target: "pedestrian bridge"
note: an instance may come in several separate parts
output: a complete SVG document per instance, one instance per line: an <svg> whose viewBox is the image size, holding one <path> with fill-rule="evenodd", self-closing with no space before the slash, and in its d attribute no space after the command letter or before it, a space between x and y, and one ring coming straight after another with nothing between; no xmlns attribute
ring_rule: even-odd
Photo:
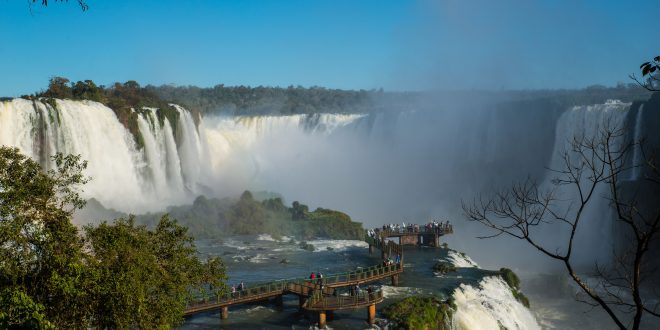
<svg viewBox="0 0 660 330"><path fill-rule="evenodd" d="M426 242L425 236L432 237L432 243L422 245L439 246L439 236L454 232L453 228L449 225L435 228L428 228L416 226L399 230L375 230L375 236L366 235L365 240L369 245L369 252L373 253L374 248L381 249L383 264L365 268L360 268L353 271L326 275L319 279L294 278L247 285L246 289L234 292L218 292L197 296L189 302L184 314L186 316L221 309L221 319L226 319L228 315L228 307L243 304L252 303L275 299L276 304L281 305L283 295L293 294L299 297L299 309L317 312L319 316L319 327L324 328L327 321L332 320L334 311L339 310L362 308L366 307L368 311L368 322L372 325L375 321L375 305L383 301L384 297L382 291L362 292L351 296L337 295L336 289L375 282L389 278L394 286L398 285L399 276L404 270L402 245L411 245L413 240L409 237L416 237L415 244ZM399 263L389 263L385 261L395 256ZM398 236L399 243L386 239Z"/></svg>

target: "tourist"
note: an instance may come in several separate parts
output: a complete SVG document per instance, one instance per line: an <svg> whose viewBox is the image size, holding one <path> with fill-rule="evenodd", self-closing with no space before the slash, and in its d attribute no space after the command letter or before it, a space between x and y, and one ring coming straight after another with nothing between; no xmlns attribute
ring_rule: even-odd
<svg viewBox="0 0 660 330"><path fill-rule="evenodd" d="M233 284L231 287L231 297L234 298L236 297L236 288Z"/></svg>
<svg viewBox="0 0 660 330"><path fill-rule="evenodd" d="M315 279L315 274L313 271L310 275L310 279L313 279L311 280Z"/></svg>

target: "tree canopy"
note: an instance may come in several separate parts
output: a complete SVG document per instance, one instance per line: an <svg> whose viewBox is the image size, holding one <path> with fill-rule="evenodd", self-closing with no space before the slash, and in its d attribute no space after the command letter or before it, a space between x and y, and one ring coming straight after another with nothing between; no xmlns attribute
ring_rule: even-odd
<svg viewBox="0 0 660 330"><path fill-rule="evenodd" d="M165 215L158 222L153 230L135 224L132 217L96 226L86 226L82 233L71 221L72 213L86 202L79 196L79 189L88 179L81 173L87 165L77 156L54 155L55 170L43 171L39 164L23 155L17 149L2 146L0 150L0 261L0 328L87 328L91 326L102 328L144 328L165 327L180 324L186 303L196 291L205 290L210 286L215 290L224 290L225 270L221 260L212 258L204 262L198 258L192 236L188 234L187 229Z"/></svg>

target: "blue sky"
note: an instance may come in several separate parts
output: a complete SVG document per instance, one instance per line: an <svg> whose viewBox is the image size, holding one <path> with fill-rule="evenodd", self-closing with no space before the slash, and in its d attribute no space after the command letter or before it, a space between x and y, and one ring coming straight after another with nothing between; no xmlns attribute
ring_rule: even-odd
<svg viewBox="0 0 660 330"><path fill-rule="evenodd" d="M149 0L88 0L89 11L82 13L75 0L62 4L53 2L46 8L33 4L31 11L26 0L0 0L0 95L15 96L45 88L50 77L57 75L75 80L92 79L102 84L133 79L143 84L166 84L212 86L217 84L282 86L297 85L352 89L384 88L388 90L573 88L595 84L614 85L618 82L629 82L628 74L636 71L640 63L660 53L657 41L657 14L660 10L660 1L530 0L500 0L496 1L442 0L411 1L397 0L314 0L302 1L272 0L255 1Z"/></svg>

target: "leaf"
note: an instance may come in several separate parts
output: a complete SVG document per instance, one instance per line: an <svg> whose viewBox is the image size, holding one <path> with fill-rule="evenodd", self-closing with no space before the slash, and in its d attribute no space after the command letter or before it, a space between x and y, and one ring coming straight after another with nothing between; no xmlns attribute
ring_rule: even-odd
<svg viewBox="0 0 660 330"><path fill-rule="evenodd" d="M659 62L660 62L660 56L656 56L654 59L654 61Z"/></svg>
<svg viewBox="0 0 660 330"><path fill-rule="evenodd" d="M648 66L644 66L642 70L642 75L645 76L649 73L650 69L650 65L646 65Z"/></svg>
<svg viewBox="0 0 660 330"><path fill-rule="evenodd" d="M645 66L650 64L650 62L646 62L640 65L640 69Z"/></svg>
<svg viewBox="0 0 660 330"><path fill-rule="evenodd" d="M650 69L650 73L652 73L656 71L657 67L653 66L655 67L653 67Z"/></svg>

